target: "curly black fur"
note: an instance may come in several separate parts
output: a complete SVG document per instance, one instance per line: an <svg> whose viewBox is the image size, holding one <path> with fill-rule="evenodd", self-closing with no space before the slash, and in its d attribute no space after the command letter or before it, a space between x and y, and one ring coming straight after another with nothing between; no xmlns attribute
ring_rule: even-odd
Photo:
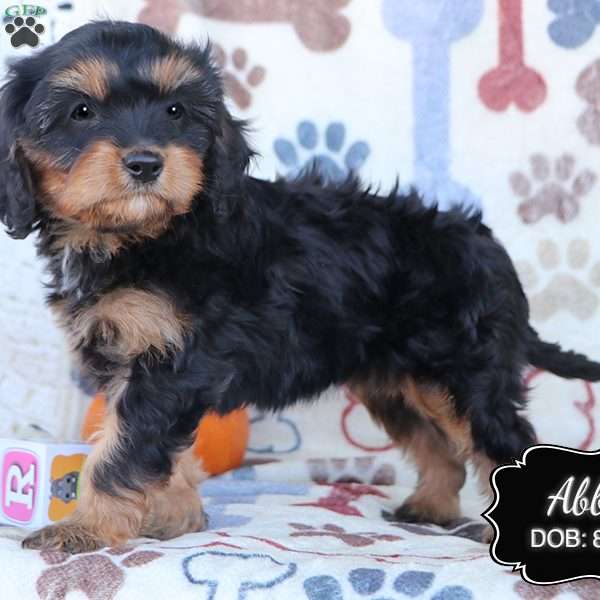
<svg viewBox="0 0 600 600"><path fill-rule="evenodd" d="M122 23L95 23L76 30L56 45L14 65L1 99L0 166L0 216L15 238L39 231L39 252L48 259L52 276L50 303L63 303L67 315L74 315L114 289L124 287L164 291L189 318L184 349L159 358L152 352L144 352L127 363L105 351L102 340L93 336L79 345L80 357L101 388L126 366L127 385L116 406L125 434L119 451L98 467L93 477L98 489L118 494L119 488L136 488L170 474L173 455L189 444L200 417L208 410L224 413L248 404L272 411L317 394L331 385L375 377L434 382L450 392L458 416L469 419L475 448L497 463L513 458L535 439L531 427L519 412L525 406L522 372L530 363L565 376L600 380L600 365L540 341L529 324L528 304L508 254L477 215L459 208L445 212L424 205L416 192L377 197L352 177L342 184L327 182L311 171L292 181L263 181L244 174L252 153L245 141L243 124L232 119L224 105L219 77L205 49L180 46L149 27ZM22 157L22 139L57 158L61 168L70 169L90 142L109 136L119 147L136 143L141 131L156 146L177 139L202 157L205 179L189 213L175 216L162 234L128 241L115 253L104 254L96 248L66 249L57 244L61 222L36 191L36 169ZM48 88L51 75L79 58L108 57L122 67L105 107L112 118L84 129L67 121L76 91L57 95ZM157 90L132 79L131 69L147 56L163 56L171 51L184 54L206 77L199 86L182 90L178 98L189 112L177 127L154 118L153 98L161 98Z"/></svg>

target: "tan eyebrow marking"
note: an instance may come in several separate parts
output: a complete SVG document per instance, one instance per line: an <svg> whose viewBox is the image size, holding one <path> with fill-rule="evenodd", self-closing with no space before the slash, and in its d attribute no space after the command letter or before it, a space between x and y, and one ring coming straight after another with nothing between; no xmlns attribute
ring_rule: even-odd
<svg viewBox="0 0 600 600"><path fill-rule="evenodd" d="M116 77L120 71L115 63L96 57L77 60L72 66L57 73L52 79L52 85L56 87L65 87L82 92L92 97L102 100L108 95L109 89L109 80Z"/></svg>
<svg viewBox="0 0 600 600"><path fill-rule="evenodd" d="M143 78L148 79L158 87L161 93L165 93L170 92L180 86L193 81L200 80L203 76L202 71L193 64L191 60L184 56L179 56L175 54L170 55L156 59L140 68L140 74Z"/></svg>

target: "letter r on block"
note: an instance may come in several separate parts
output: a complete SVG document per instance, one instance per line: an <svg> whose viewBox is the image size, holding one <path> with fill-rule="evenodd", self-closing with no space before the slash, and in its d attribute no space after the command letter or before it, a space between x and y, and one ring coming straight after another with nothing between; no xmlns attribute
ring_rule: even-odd
<svg viewBox="0 0 600 600"><path fill-rule="evenodd" d="M6 486L4 498L4 503L5 507L9 507L13 503L19 503L25 505L30 511L33 507L35 472L35 465L31 464L28 470L24 474L19 465L14 464L9 467L5 484Z"/></svg>
<svg viewBox="0 0 600 600"><path fill-rule="evenodd" d="M5 453L2 463L1 479L2 483L1 487L2 501L0 507L2 512L10 521L20 524L25 524L31 521L35 512L38 481L39 462L36 454L26 449L11 449Z"/></svg>

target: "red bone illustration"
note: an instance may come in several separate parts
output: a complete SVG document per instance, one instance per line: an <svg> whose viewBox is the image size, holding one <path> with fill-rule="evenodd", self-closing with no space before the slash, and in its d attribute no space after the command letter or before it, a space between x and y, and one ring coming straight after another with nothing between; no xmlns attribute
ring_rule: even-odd
<svg viewBox="0 0 600 600"><path fill-rule="evenodd" d="M545 81L539 73L524 64L523 32L522 23L522 0L499 0L499 56L500 64L482 77L479 83L479 95L486 106L492 110L503 112L513 101L521 111L529 112L534 110L544 102L547 92Z"/></svg>
<svg viewBox="0 0 600 600"><path fill-rule="evenodd" d="M138 16L140 21L171 33L175 32L181 15L186 12L190 12L207 17L225 21L248 24L257 23L291 23L302 42L308 48L315 51L330 51L341 47L348 38L351 28L350 21L338 11L347 6L350 0L165 0L146 0L146 4Z"/></svg>

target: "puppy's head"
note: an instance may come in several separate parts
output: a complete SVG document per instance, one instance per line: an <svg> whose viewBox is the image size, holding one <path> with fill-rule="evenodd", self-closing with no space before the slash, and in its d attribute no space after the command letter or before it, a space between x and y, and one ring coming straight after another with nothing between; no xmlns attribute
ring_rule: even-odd
<svg viewBox="0 0 600 600"><path fill-rule="evenodd" d="M99 232L122 232L139 236L155 236L166 228L174 216L189 212L202 199L225 197L243 174L250 156L240 124L234 121L225 108L219 75L211 62L208 48L180 45L145 25L115 22L99 22L82 26L39 54L21 60L12 67L0 98L0 218L14 237L24 237L44 218L65 221Z"/></svg>

